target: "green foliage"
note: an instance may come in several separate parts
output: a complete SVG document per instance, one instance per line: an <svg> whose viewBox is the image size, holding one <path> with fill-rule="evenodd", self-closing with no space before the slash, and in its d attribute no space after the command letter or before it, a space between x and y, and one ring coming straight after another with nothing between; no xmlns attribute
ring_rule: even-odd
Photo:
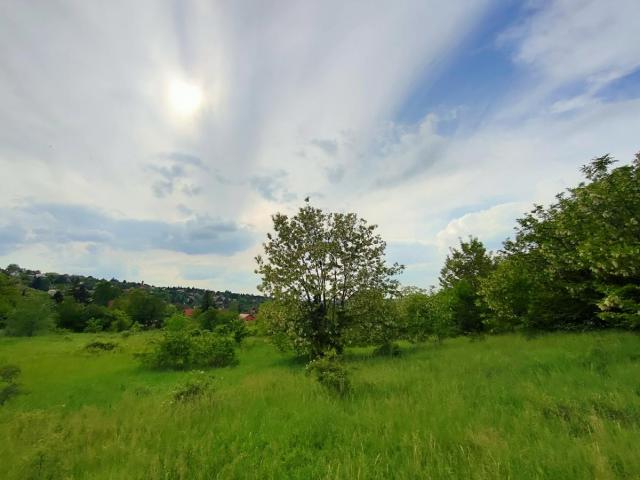
<svg viewBox="0 0 640 480"><path fill-rule="evenodd" d="M401 323L402 318L398 310L398 305L395 299L385 296L383 292L375 290L364 290L355 293L349 300L344 315L348 317L348 325L344 333L344 341L349 345L387 345L391 342L401 337L405 327Z"/></svg>
<svg viewBox="0 0 640 480"><path fill-rule="evenodd" d="M57 304L55 308L56 316L56 325L60 328L76 331L84 331L87 320L83 306L75 301L72 297L66 297L62 302Z"/></svg>
<svg viewBox="0 0 640 480"><path fill-rule="evenodd" d="M153 368L183 370L198 368L223 367L237 363L235 352L235 340L229 337L210 332L193 331L186 325L185 328L179 329L165 330L164 334L155 344L153 350L143 356L143 362Z"/></svg>
<svg viewBox="0 0 640 480"><path fill-rule="evenodd" d="M439 279L440 285L444 288L452 288L459 282L463 280L467 281L473 289L477 289L481 278L486 277L493 269L494 263L490 253L486 249L484 245L478 238L470 236L466 242L459 238L460 248L451 248L449 253L441 270Z"/></svg>
<svg viewBox="0 0 640 480"><path fill-rule="evenodd" d="M120 288L111 282L104 280L97 283L94 289L92 297L93 299L93 303L102 306L108 306L109 302L119 297L122 293Z"/></svg>
<svg viewBox="0 0 640 480"><path fill-rule="evenodd" d="M20 297L20 293L17 286L17 282L10 277L0 272L0 329L4 328L9 315L15 308Z"/></svg>
<svg viewBox="0 0 640 480"><path fill-rule="evenodd" d="M397 357L401 355L401 349L399 345L394 342L389 342L391 343L386 343L379 346L374 349L373 354L374 356L378 356Z"/></svg>
<svg viewBox="0 0 640 480"><path fill-rule="evenodd" d="M0 469L3 480L38 478L147 479L187 478L197 480L212 478L316 479L330 476L336 480L414 478L490 480L505 478L528 479L640 478L640 460L637 453L640 438L639 337L626 332L551 333L529 340L520 335L488 335L482 343L454 337L441 349L428 344L410 346L400 358L371 357L371 348L348 348L342 361L348 368L352 388L345 398L326 393L316 380L303 374L292 354L280 354L264 339L252 337L238 353L240 361L238 368L197 372L152 371L142 368L131 353L141 349L160 332L148 331L123 339L117 334L101 333L100 338L119 342L120 348L107 354L87 355L82 349L92 335L72 332L64 342L59 335L28 338L0 338L0 364L16 363L25 371L18 381L26 395L15 396L0 408ZM216 374L214 390L179 401L172 396L190 381Z"/></svg>
<svg viewBox="0 0 640 480"><path fill-rule="evenodd" d="M503 327L519 326L554 329L609 327L636 328L640 322L637 291L640 281L640 164L637 156L635 163L610 170L613 161L609 155L596 159L582 169L588 181L557 196L557 201L546 208L538 205L518 222L519 226L515 238L505 242L502 264L497 271L482 287L483 297L492 310L492 316L488 321Z"/></svg>
<svg viewBox="0 0 640 480"><path fill-rule="evenodd" d="M481 281L493 271L495 264L491 254L487 252L482 242L473 236L466 242L460 239L460 248L451 248L440 274L440 283L443 288L449 290L451 311L456 328L461 332L466 333L477 332L483 329L482 319L486 310L479 292Z"/></svg>
<svg viewBox="0 0 640 480"><path fill-rule="evenodd" d="M32 336L48 332L54 327L54 316L50 300L46 294L39 294L33 290L20 298L15 308L10 312L6 321L6 334L10 336Z"/></svg>
<svg viewBox="0 0 640 480"><path fill-rule="evenodd" d="M384 256L386 245L380 236L375 233L376 226L368 224L354 214L326 213L307 204L291 217L279 213L272 216L275 235L269 234L264 247L265 256L256 257L258 267L256 271L263 278L259 289L272 297L280 305L285 305L292 310L284 323L272 323L271 327L283 326L279 339L289 341L289 346L299 353L317 356L332 348L341 351L344 346L344 334L354 320L346 312L348 303L355 294L366 291L380 291L384 295L394 294L398 284L392 277L402 271L403 267L396 264L390 266L386 264Z"/></svg>
<svg viewBox="0 0 640 480"><path fill-rule="evenodd" d="M351 385L348 375L348 372L335 350L330 350L322 356L317 357L308 363L306 370L308 374L313 376L321 385L330 391L339 395L344 396L349 392Z"/></svg>
<svg viewBox="0 0 640 480"><path fill-rule="evenodd" d="M0 380L7 383L13 383L17 379L21 372L21 368L16 365L7 364L9 365L4 365L0 366Z"/></svg>
<svg viewBox="0 0 640 480"><path fill-rule="evenodd" d="M454 303L456 299L451 289L445 289L438 291L425 291L413 288L404 289L398 303L399 314L403 318L402 322L405 327L405 337L412 341L422 341L432 338L438 341L444 338L455 335L457 331L454 315Z"/></svg>
<svg viewBox="0 0 640 480"><path fill-rule="evenodd" d="M213 331L220 335L233 337L237 343L241 343L244 338L249 334L243 320L241 320L236 312L227 310L219 310L211 308L197 315L197 320L203 330Z"/></svg>
<svg viewBox="0 0 640 480"><path fill-rule="evenodd" d="M171 395L173 402L180 403L190 402L212 394L213 390L213 386L212 377L201 372L196 373L198 374L193 375L183 383L179 385L172 391Z"/></svg>
<svg viewBox="0 0 640 480"><path fill-rule="evenodd" d="M102 322L98 319L92 317L88 320L85 328L84 331L88 333L95 333L99 332L103 330L103 326Z"/></svg>
<svg viewBox="0 0 640 480"><path fill-rule="evenodd" d="M127 313L134 323L137 323L146 328L158 328L163 324L167 311L167 305L163 300L141 288L137 288L131 290L124 295L118 298L114 305Z"/></svg>
<svg viewBox="0 0 640 480"><path fill-rule="evenodd" d="M130 317L124 311L116 309L109 310L111 318L111 321L109 329L115 332L121 332L129 329L132 325L132 321Z"/></svg>
<svg viewBox="0 0 640 480"><path fill-rule="evenodd" d="M266 335L268 335L273 343L282 353L291 350L293 345L295 351L307 351L310 347L304 338L298 336L295 329L298 321L295 317L297 314L297 309L299 305L297 302L288 305L283 302L273 301L274 300L265 302L261 305L255 321L262 325Z"/></svg>
<svg viewBox="0 0 640 480"><path fill-rule="evenodd" d="M20 387L17 380L21 373L20 367L9 364L0 366L0 407L11 398L21 393Z"/></svg>
<svg viewBox="0 0 640 480"><path fill-rule="evenodd" d="M175 313L166 319L164 325L164 329L168 331L185 331L194 330L195 326L192 321L183 314Z"/></svg>
<svg viewBox="0 0 640 480"><path fill-rule="evenodd" d="M85 345L84 349L90 352L100 352L111 351L115 350L118 346L118 344L111 341L95 340Z"/></svg>

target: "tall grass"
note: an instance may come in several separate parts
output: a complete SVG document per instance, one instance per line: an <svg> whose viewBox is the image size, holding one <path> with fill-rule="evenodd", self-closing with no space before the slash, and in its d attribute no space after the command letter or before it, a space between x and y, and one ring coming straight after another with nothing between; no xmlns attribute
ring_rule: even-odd
<svg viewBox="0 0 640 480"><path fill-rule="evenodd" d="M143 349L149 335L125 337L83 334L22 339L0 339L0 364L17 364L22 370L21 387L24 392L0 407L0 479L54 478L139 479L259 478L263 479L484 478L640 478L640 337L627 333L598 334L552 334L528 340L518 336L499 336L476 342L461 338L434 345L403 346L403 355L398 358L374 357L369 349L349 350L346 361L351 373L352 388L347 396L331 395L304 372L304 366L291 357L277 353L264 339L250 338L241 350L239 366L211 371L213 392L181 402L172 401L172 392L190 374L148 371L140 367L133 354ZM120 344L113 352L89 353L82 347L99 337Z"/></svg>

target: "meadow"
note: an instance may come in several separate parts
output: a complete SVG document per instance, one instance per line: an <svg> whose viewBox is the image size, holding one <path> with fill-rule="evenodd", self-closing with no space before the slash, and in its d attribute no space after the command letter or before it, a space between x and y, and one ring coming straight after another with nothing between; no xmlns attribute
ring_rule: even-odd
<svg viewBox="0 0 640 480"><path fill-rule="evenodd" d="M155 334L75 334L20 338L0 338L0 365L14 364L20 367L20 393L0 406L0 479L42 478L141 479L210 479L217 478L308 479L502 478L529 479L640 478L640 337L636 334L612 331L601 333L490 336L474 341L462 336L439 343L403 344L401 357L373 357L371 349L349 349L345 356L353 387L345 397L335 395L305 374L304 362L276 350L265 338L248 337L240 349L238 366L205 371L187 372L155 371L143 368L135 357ZM210 390L182 398L174 393L191 378L210 378ZM94 340L117 342L115 350L91 352L83 347Z"/></svg>

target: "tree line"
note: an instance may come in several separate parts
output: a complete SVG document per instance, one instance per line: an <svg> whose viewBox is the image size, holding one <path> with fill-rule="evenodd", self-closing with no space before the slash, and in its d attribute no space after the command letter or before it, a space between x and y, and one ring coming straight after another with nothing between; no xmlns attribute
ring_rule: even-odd
<svg viewBox="0 0 640 480"><path fill-rule="evenodd" d="M640 160L639 153L631 164L613 168L614 161L609 154L596 158L582 168L585 179L575 187L559 194L549 206L536 205L518 221L513 237L506 240L498 253L489 252L478 238L461 239L459 246L451 248L440 273L439 286L424 290L412 287L402 288L394 277L403 270L402 264L387 265L384 257L386 245L373 225L351 213L327 213L306 203L294 216L273 215L273 232L264 244L264 255L256 257L257 272L263 279L259 289L273 299L261 307L259 316L277 345L314 358L338 354L348 345L378 345L381 352L394 352L393 342L400 339L417 341L463 334L478 334L511 331L580 330L600 328L637 329L640 325Z"/></svg>

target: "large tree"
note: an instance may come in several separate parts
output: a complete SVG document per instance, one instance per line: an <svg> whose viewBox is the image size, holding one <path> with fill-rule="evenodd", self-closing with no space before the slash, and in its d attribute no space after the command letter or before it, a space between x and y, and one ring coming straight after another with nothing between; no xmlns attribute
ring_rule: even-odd
<svg viewBox="0 0 640 480"><path fill-rule="evenodd" d="M270 296L281 305L286 305L287 318L280 323L283 332L298 351L317 356L332 348L341 351L344 344L343 333L358 317L348 315L347 303L357 294L367 291L376 291L388 296L396 292L399 283L392 277L402 271L403 266L396 264L388 265L385 260L386 244L376 232L376 226L368 223L353 213L326 213L319 209L307 204L291 217L278 213L273 216L274 235L268 233L264 248L264 256L255 257L259 268L255 271L263 278L259 290Z"/></svg>
<svg viewBox="0 0 640 480"><path fill-rule="evenodd" d="M464 333L475 332L483 329L483 317L486 309L480 300L479 292L481 279L486 277L494 268L494 261L492 256L486 249L483 243L477 237L469 237L468 241L460 240L460 248L451 248L440 274L439 280L442 287L449 291L450 307L452 309L454 322L459 330Z"/></svg>
<svg viewBox="0 0 640 480"><path fill-rule="evenodd" d="M483 284L483 295L494 312L497 321L503 325L521 324L548 328L574 328L615 326L640 328L640 155L631 164L612 169L613 159L608 155L600 156L581 169L587 180L559 195L556 202L546 207L536 205L533 210L518 221L519 226L514 239L505 242L503 266Z"/></svg>

